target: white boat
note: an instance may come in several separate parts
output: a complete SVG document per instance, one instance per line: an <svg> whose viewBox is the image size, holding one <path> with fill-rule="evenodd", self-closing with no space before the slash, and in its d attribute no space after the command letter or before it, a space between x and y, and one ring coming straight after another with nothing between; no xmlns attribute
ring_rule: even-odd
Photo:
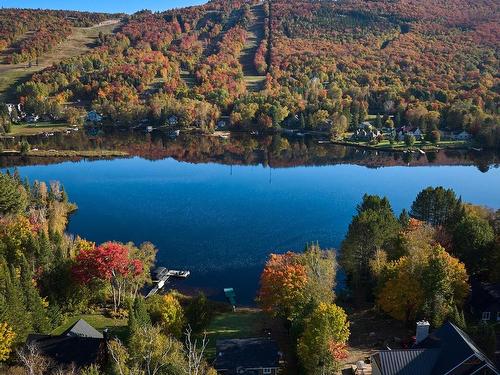
<svg viewBox="0 0 500 375"><path fill-rule="evenodd" d="M423 155L427 154L426 153L424 150L420 149L418 149L418 152Z"/></svg>

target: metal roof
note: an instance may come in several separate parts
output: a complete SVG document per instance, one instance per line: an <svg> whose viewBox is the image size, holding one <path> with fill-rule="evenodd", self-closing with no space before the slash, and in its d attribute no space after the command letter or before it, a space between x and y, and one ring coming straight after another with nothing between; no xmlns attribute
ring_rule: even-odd
<svg viewBox="0 0 500 375"><path fill-rule="evenodd" d="M439 349L411 349L409 350L387 350L381 351L374 355L373 358L377 364L383 375L420 375L431 374L439 354Z"/></svg>

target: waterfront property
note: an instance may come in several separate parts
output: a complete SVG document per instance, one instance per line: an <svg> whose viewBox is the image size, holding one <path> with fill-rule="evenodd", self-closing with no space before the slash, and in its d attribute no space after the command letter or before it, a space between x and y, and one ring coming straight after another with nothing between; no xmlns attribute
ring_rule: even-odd
<svg viewBox="0 0 500 375"><path fill-rule="evenodd" d="M282 361L282 356L278 349L276 342L269 338L246 338L244 339L229 339L217 340L216 347L216 353L215 368L219 374L228 375L250 374L253 375L277 375Z"/></svg>
<svg viewBox="0 0 500 375"><path fill-rule="evenodd" d="M36 348L42 355L50 360L53 367L67 367L74 366L77 368L83 368L93 364L104 364L106 356L106 337L83 320L81 319L74 324L60 335L49 335L33 334L29 335L26 344L26 350L30 350L30 348Z"/></svg>
<svg viewBox="0 0 500 375"><path fill-rule="evenodd" d="M467 334L450 322L445 323L442 327L428 335L429 322L417 322L416 343L412 349L382 350L371 356L372 374L377 375L415 374L424 375L444 374L455 375L500 375L500 372L481 350L476 345Z"/></svg>

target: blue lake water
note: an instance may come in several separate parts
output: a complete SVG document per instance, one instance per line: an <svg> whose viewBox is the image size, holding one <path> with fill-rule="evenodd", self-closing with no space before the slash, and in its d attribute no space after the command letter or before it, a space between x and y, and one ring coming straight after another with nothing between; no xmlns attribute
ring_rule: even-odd
<svg viewBox="0 0 500 375"><path fill-rule="evenodd" d="M190 269L192 276L177 285L182 288L200 288L212 296L220 296L224 287L235 287L239 302L248 304L253 301L258 285L258 276L269 253L303 249L306 242L318 241L322 247L339 247L353 214L364 193L384 195L388 197L397 213L410 206L417 193L425 187L442 185L453 189L466 201L500 209L500 168L492 168L484 174L473 166L439 166L370 168L354 165L336 165L271 169L260 166L232 166L211 163L193 164L168 158L156 161L137 158L101 161L66 162L44 166L27 166L19 168L21 175L33 180L59 180L64 184L71 200L80 208L71 218L68 231L98 243L110 240L141 242L152 241L158 248L158 264L176 269Z"/></svg>

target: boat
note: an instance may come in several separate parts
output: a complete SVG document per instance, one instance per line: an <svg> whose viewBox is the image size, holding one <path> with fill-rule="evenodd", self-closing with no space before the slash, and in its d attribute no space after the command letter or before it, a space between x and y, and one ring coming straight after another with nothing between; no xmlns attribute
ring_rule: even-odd
<svg viewBox="0 0 500 375"><path fill-rule="evenodd" d="M327 144L331 143L331 141L325 140L320 140L319 139L318 144Z"/></svg>
<svg viewBox="0 0 500 375"><path fill-rule="evenodd" d="M476 148L472 147L471 149L475 151L479 152L483 150L482 148Z"/></svg>
<svg viewBox="0 0 500 375"><path fill-rule="evenodd" d="M419 148L418 151L420 154L424 155L427 153L425 151Z"/></svg>

